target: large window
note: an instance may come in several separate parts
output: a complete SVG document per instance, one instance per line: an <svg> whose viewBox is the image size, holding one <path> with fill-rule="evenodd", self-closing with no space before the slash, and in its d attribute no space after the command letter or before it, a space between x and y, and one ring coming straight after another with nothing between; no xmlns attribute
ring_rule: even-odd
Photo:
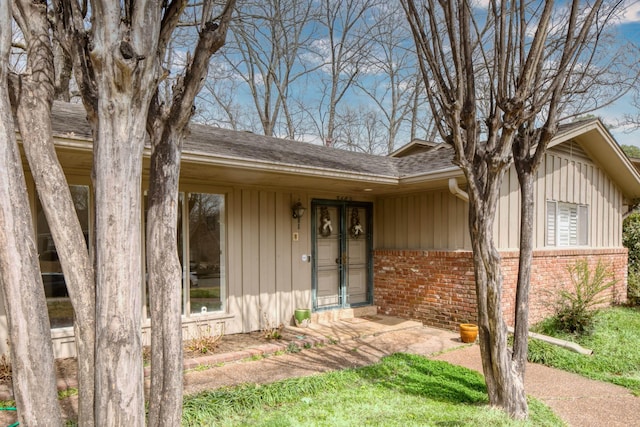
<svg viewBox="0 0 640 427"><path fill-rule="evenodd" d="M195 193L180 193L178 208L178 233L177 237L179 257L183 272L182 294L183 298L182 314L188 316L205 314L224 310L225 290L224 231L224 196L219 194ZM148 312L148 283L146 289L147 314ZM147 206L147 200L145 196L145 210Z"/></svg>
<svg viewBox="0 0 640 427"><path fill-rule="evenodd" d="M573 246L583 246L588 244L588 206L584 205L547 200L546 246L553 246L566 247Z"/></svg>
<svg viewBox="0 0 640 427"><path fill-rule="evenodd" d="M185 301L188 308L184 311L191 314L202 314L210 312L223 310L224 266L224 196L216 194L189 193L187 197L188 201L188 245L189 267L188 275L189 299Z"/></svg>
<svg viewBox="0 0 640 427"><path fill-rule="evenodd" d="M224 195L200 193L181 193L178 206L178 233L177 237L179 257L183 270L183 315L200 315L224 310L225 292L225 258ZM73 325L73 311L55 245L41 204L37 200L36 207L37 246L51 328L69 327ZM88 244L90 229L90 192L88 186L71 185L70 189L76 210L85 238ZM148 286L146 286L146 305L148 314ZM145 196L145 209L148 202Z"/></svg>
<svg viewBox="0 0 640 427"><path fill-rule="evenodd" d="M66 285L57 251L41 204L39 199L36 204L37 230L37 247L39 255L39 259L51 327L56 328L72 326L73 322L73 309L68 294ZM71 185L70 189L76 212L87 243L89 234L89 186Z"/></svg>

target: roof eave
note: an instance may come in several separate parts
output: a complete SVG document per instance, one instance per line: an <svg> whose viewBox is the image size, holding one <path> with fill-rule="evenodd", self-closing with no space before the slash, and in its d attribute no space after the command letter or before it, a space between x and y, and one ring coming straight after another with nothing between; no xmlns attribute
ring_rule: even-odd
<svg viewBox="0 0 640 427"><path fill-rule="evenodd" d="M609 131L605 127L600 120L593 120L568 132L558 136L549 145L550 148L557 145L572 139L578 143L595 163L599 164L620 188L624 196L629 199L640 198L640 173L633 165ZM599 136L606 144L589 144L593 133Z"/></svg>
<svg viewBox="0 0 640 427"><path fill-rule="evenodd" d="M456 178L464 175L462 171L459 167L455 166L450 168L444 169L434 172L429 172L410 175L405 176L399 179L399 184L415 184L419 183L445 179L452 178Z"/></svg>
<svg viewBox="0 0 640 427"><path fill-rule="evenodd" d="M279 173L299 175L310 177L326 178L353 181L391 185L397 185L399 182L398 177L366 173L343 171L319 167L305 166L277 162L257 160L255 159L250 160L234 157L217 155L213 156L195 152L183 152L182 157L183 162L195 163L230 167L265 172Z"/></svg>

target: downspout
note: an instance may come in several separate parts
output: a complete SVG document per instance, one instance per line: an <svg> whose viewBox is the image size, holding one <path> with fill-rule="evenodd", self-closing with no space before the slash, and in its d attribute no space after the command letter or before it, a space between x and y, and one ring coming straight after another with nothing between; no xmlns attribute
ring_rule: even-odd
<svg viewBox="0 0 640 427"><path fill-rule="evenodd" d="M448 182L449 189L452 194L462 200L466 202L470 201L469 200L469 197L467 193L462 190L458 185L456 178L450 178Z"/></svg>

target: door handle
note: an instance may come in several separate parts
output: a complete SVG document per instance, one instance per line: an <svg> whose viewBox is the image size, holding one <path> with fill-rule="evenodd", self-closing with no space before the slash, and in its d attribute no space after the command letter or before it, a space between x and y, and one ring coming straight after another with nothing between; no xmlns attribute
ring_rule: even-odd
<svg viewBox="0 0 640 427"><path fill-rule="evenodd" d="M344 254L340 257L336 258L336 261L335 259L336 264L347 264L348 258L346 254Z"/></svg>

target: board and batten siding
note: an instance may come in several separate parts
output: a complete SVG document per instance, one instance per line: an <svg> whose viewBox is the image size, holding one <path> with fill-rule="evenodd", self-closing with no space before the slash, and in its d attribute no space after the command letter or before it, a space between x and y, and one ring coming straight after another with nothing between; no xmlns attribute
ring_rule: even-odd
<svg viewBox="0 0 640 427"><path fill-rule="evenodd" d="M379 249L413 249L432 250L471 249L468 227L468 208L467 204L450 193L447 189L414 194L389 197L380 197L376 200L374 210L375 232L374 237L375 247Z"/></svg>
<svg viewBox="0 0 640 427"><path fill-rule="evenodd" d="M545 245L546 209L546 200L587 205L589 226L588 246L600 248L621 247L623 196L616 184L594 163L577 143L570 141L548 150L538 170L534 188L536 213L534 228L534 249L553 248ZM471 250L468 227L468 204L452 195L448 189L413 194L377 198L375 208L375 247L379 249L464 250ZM518 249L520 225L520 201L519 184L516 171L513 166L505 175L501 187L496 214L494 230L494 241L499 250Z"/></svg>
<svg viewBox="0 0 640 427"><path fill-rule="evenodd" d="M589 159L576 143L566 143L548 152L545 159L546 163L544 180L539 179L539 186L545 185L547 192L551 191L554 200L587 205L589 214L589 246L598 247L622 247L622 218L624 199L619 187L608 177L602 169ZM539 247L544 245L543 233L538 233Z"/></svg>
<svg viewBox="0 0 640 427"><path fill-rule="evenodd" d="M310 236L306 224L309 216L305 215L301 220L301 230L297 230L297 221L293 221L291 217L292 200L298 200L298 195L286 192L266 190L236 188L226 196L229 207L228 224L228 303L227 312L234 317L227 320L227 328L230 333L252 331L289 323L296 307L311 307L311 279L310 264L301 261L302 254L310 253ZM298 241L292 240L293 233L298 233ZM301 201L307 207L306 197Z"/></svg>
<svg viewBox="0 0 640 427"><path fill-rule="evenodd" d="M600 248L621 246L623 199L622 193L615 183L592 161L577 143L570 141L548 150L538 170L534 189L535 193L534 249L553 248L545 245L546 217L546 201L550 200L588 206L588 246ZM497 247L502 250L517 249L519 240L519 205L520 201L519 186L515 169L511 168L510 172L504 178L496 216L496 223L501 225L494 227L494 236Z"/></svg>

